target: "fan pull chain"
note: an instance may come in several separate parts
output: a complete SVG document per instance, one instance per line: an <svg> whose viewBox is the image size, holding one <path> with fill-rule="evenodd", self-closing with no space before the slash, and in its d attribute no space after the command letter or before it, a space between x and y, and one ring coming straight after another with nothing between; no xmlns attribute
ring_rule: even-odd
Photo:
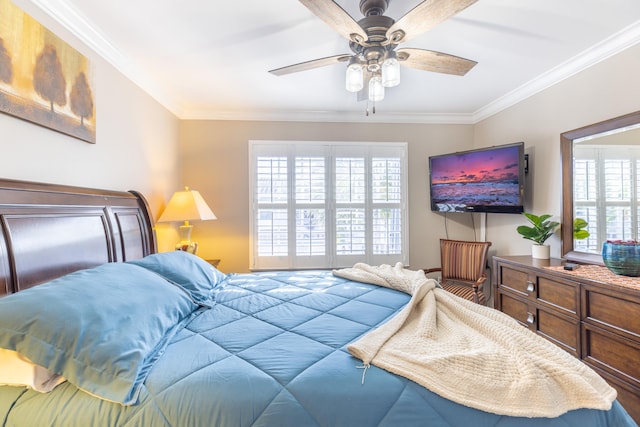
<svg viewBox="0 0 640 427"><path fill-rule="evenodd" d="M369 100L367 100L367 106L365 110L365 116L368 117L369 115ZM376 114L375 103L375 101L372 101L372 114Z"/></svg>

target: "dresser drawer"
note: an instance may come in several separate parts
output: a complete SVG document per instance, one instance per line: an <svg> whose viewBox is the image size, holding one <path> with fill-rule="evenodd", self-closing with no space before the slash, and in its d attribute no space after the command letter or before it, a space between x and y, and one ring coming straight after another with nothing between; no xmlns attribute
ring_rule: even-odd
<svg viewBox="0 0 640 427"><path fill-rule="evenodd" d="M583 286L584 312L584 320L589 323L597 325L606 329L609 329L635 339L640 338L640 301L634 298L623 294L615 293L609 293L603 290L589 286Z"/></svg>
<svg viewBox="0 0 640 427"><path fill-rule="evenodd" d="M555 310L546 309L523 298L513 295L508 292L499 291L497 295L503 313L507 314L532 331L546 338L576 357L579 357L580 345L580 323L578 319L567 316Z"/></svg>
<svg viewBox="0 0 640 427"><path fill-rule="evenodd" d="M550 278L543 276L537 276L537 300L554 306L563 310L565 314L572 315L578 318L579 296L579 284L573 281L554 278Z"/></svg>
<svg viewBox="0 0 640 427"><path fill-rule="evenodd" d="M640 343L628 339L598 327L584 323L583 328L583 360L591 365L595 366L622 380L631 384L636 388L640 387L640 348Z"/></svg>
<svg viewBox="0 0 640 427"><path fill-rule="evenodd" d="M536 311L535 328L537 333L543 336L573 355L579 358L580 346L580 324L579 320L558 313L550 310L546 310L538 308Z"/></svg>
<svg viewBox="0 0 640 427"><path fill-rule="evenodd" d="M579 283L574 281L557 277L553 277L542 274L537 274L506 265L499 265L498 272L498 287L507 290L531 300L552 306L561 310L566 314L578 318L579 300Z"/></svg>
<svg viewBox="0 0 640 427"><path fill-rule="evenodd" d="M529 327L528 317L530 316L530 311L528 306L528 302L512 296L499 290L496 297L503 313L508 315L516 320L524 326Z"/></svg>
<svg viewBox="0 0 640 427"><path fill-rule="evenodd" d="M508 288L518 293L528 296L533 289L533 284L529 282L529 277L528 272L505 265L500 265L498 273L498 286Z"/></svg>

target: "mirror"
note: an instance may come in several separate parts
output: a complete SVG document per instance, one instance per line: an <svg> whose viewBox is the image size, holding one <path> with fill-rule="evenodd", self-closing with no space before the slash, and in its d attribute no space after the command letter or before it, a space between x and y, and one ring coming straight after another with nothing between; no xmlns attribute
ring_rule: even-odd
<svg viewBox="0 0 640 427"><path fill-rule="evenodd" d="M640 111L632 113L561 134L562 178L563 184L562 229L561 236L563 257L571 261L602 264L601 251L602 243L608 239L619 239L623 240L640 239L640 134ZM574 240L573 231L573 223L575 216L589 221L588 230L592 235L586 240Z"/></svg>

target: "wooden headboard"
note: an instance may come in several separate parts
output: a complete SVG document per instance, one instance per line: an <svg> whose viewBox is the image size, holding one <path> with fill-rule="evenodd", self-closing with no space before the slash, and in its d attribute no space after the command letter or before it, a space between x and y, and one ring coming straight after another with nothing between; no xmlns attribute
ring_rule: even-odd
<svg viewBox="0 0 640 427"><path fill-rule="evenodd" d="M0 179L0 297L25 289L80 269L88 268L108 262L125 261L139 258L156 252L157 248L153 225L146 200L138 192L121 192L69 186Z"/></svg>

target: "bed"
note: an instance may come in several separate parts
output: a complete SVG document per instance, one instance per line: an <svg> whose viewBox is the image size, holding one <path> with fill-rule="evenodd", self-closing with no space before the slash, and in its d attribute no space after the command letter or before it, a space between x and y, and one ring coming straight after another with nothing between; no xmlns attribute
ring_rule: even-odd
<svg viewBox="0 0 640 427"><path fill-rule="evenodd" d="M574 409L556 417L507 416L483 411L448 400L407 378L372 365L366 366L347 351L349 345L398 316L413 298L408 293L335 275L330 271L285 271L227 275L195 256L181 252L158 253L147 203L140 193L107 191L0 179L0 353L19 358L21 381L1 379L0 398L0 425L5 426L463 426L631 426L636 425L616 400L609 409Z"/></svg>

